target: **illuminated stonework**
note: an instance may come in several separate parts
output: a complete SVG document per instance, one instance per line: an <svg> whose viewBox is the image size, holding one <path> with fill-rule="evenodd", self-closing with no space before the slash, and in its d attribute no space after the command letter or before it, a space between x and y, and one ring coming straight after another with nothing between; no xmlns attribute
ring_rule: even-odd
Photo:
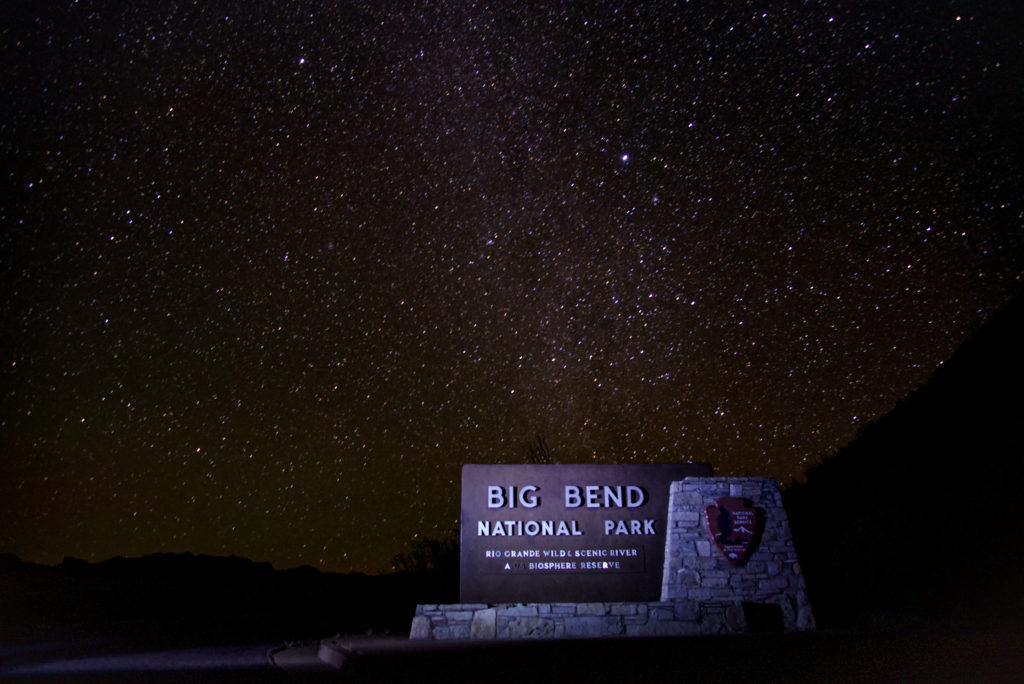
<svg viewBox="0 0 1024 684"><path fill-rule="evenodd" d="M810 630L816 628L777 482L766 478L688 477L670 484L667 508L665 548L660 601L618 601L611 599L578 602L474 603L417 606L410 636L415 639L513 639L573 637L652 636ZM512 552L499 554L500 562L517 562L528 569L531 563L552 563L547 572L562 571L568 579L579 575L578 563L626 564L628 549L581 549L573 549L571 555L547 562L530 550L521 551L522 558L540 558L536 561L522 560ZM743 558L729 558L726 553L733 546L714 538L712 529L722 536L725 520L707 524L707 511L723 508L756 512L734 521L756 520L757 529ZM524 489L523 505L531 504L538 489ZM520 496L506 489L502 500L514 501ZM727 541L735 541L735 530L730 530Z"/></svg>
<svg viewBox="0 0 1024 684"><path fill-rule="evenodd" d="M746 612L779 613L785 631L814 629L814 620L778 484L769 478L741 478L689 477L671 485L661 601L700 603L723 603L746 607ZM763 529L749 558L740 564L735 564L721 554L706 524L706 509L715 507L718 501L726 498L743 498L763 514Z"/></svg>

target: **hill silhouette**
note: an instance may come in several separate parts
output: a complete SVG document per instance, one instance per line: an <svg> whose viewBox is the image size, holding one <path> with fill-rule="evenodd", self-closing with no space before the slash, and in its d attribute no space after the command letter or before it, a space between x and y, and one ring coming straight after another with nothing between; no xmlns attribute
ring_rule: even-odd
<svg viewBox="0 0 1024 684"><path fill-rule="evenodd" d="M159 553L131 559L119 557L93 564L72 557L55 566L27 563L10 554L0 554L0 641L19 642L79 637L102 633L129 634L143 642L175 645L304 640L336 634L407 632L417 601L450 601L458 586L449 577L421 571L400 572L377 576L321 572L309 566L284 570L236 556L220 557L203 555Z"/></svg>
<svg viewBox="0 0 1024 684"><path fill-rule="evenodd" d="M1024 464L1024 296L1019 295L998 314L976 331L932 377L882 418L865 428L853 442L807 474L807 481L786 490L785 502L820 627L939 627L985 629L1018 628L1024 612L1024 576L1021 569L1024 519L1020 493Z"/></svg>

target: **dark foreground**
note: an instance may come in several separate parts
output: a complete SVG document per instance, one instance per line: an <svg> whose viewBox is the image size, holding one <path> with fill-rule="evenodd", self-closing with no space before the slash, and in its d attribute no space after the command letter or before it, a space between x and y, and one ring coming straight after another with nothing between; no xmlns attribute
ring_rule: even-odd
<svg viewBox="0 0 1024 684"><path fill-rule="evenodd" d="M1024 672L1024 634L978 633L974 634L818 633L705 637L498 642L414 642L401 637L338 637L309 645L257 644L153 650L97 638L90 642L25 645L14 649L1 647L0 679L29 682L323 682L440 682L463 681L510 682L611 682L1017 682Z"/></svg>
<svg viewBox="0 0 1024 684"><path fill-rule="evenodd" d="M429 644L351 642L354 655L344 666L345 681L372 682L433 681L544 682L568 681L719 682L799 682L1020 681L1024 670L1024 638L993 634L965 636L818 633L808 634L589 640L502 643L483 645L473 643Z"/></svg>
<svg viewBox="0 0 1024 684"><path fill-rule="evenodd" d="M212 646L208 647L146 648L134 643L112 638L96 638L78 642L57 641L26 645L0 647L0 681L43 682L288 682L285 671L275 666L270 656L272 649L270 645Z"/></svg>

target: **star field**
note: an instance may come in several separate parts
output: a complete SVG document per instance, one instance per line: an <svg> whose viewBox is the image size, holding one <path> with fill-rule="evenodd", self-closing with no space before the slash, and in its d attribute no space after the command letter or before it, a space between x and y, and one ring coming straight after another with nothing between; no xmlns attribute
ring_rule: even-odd
<svg viewBox="0 0 1024 684"><path fill-rule="evenodd" d="M0 549L40 562L176 551L242 555L288 567L306 563L329 570L382 571L413 537L441 537L457 527L461 464L523 462L536 435L543 435L556 462L710 461L718 473L766 475L787 483L840 447L929 376L976 327L1020 290L1023 259L1020 17L1000 4L779 3L231 2L6 3L0 8L3 291L4 382L0 417Z"/></svg>

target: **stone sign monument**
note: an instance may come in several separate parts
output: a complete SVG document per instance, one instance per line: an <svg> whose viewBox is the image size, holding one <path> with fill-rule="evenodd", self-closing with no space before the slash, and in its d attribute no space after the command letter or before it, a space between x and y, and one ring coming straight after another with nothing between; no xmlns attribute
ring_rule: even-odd
<svg viewBox="0 0 1024 684"><path fill-rule="evenodd" d="M653 465L582 465L464 466L462 488L461 604L417 606L410 638L534 638L674 635L809 630L816 626L777 482L766 478L715 478L708 464L661 464Z"/></svg>
<svg viewBox="0 0 1024 684"><path fill-rule="evenodd" d="M660 594L670 484L689 476L710 476L709 464L676 464L598 465L465 465L462 472L462 507L460 593L462 602L627 601L656 600Z"/></svg>

